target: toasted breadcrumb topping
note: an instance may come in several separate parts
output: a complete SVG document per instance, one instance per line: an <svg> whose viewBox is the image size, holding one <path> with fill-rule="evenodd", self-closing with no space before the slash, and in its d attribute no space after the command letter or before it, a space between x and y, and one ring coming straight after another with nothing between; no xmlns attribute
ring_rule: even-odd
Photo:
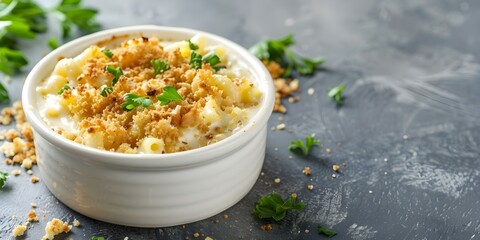
<svg viewBox="0 0 480 240"><path fill-rule="evenodd" d="M24 234L27 229L28 222L26 222L23 224L15 226L13 230L12 231L12 236L14 237L18 237L24 235Z"/></svg>
<svg viewBox="0 0 480 240"><path fill-rule="evenodd" d="M62 220L55 218L52 219L52 220L48 222L45 228L45 234L42 239L43 240L53 240L55 236L61 233L67 233L71 231L72 226L67 223L69 222L63 222Z"/></svg>

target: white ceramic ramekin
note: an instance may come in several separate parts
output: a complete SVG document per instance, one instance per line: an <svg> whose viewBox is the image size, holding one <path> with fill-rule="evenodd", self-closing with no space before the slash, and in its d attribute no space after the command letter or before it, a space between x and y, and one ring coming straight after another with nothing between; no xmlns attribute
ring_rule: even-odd
<svg viewBox="0 0 480 240"><path fill-rule="evenodd" d="M80 38L63 45L46 56L36 65L27 77L22 96L25 113L34 130L35 142L41 179L59 200L77 212L99 220L123 225L143 227L159 227L183 224L204 219L221 212L235 204L245 196L256 182L264 160L267 130L266 124L274 105L274 90L271 77L260 61L243 48L227 39L208 33L188 29L154 26L134 26L103 31ZM104 151L87 147L66 139L52 131L41 119L36 99L36 88L41 80L50 75L59 57L74 57L91 45L117 37L137 37L141 35L148 37L156 37L167 40L186 40L198 33L203 33L209 41L215 44L222 44L240 59L253 72L253 79L264 93L258 113L240 131L217 143L205 147L183 152L159 155L124 154Z"/></svg>

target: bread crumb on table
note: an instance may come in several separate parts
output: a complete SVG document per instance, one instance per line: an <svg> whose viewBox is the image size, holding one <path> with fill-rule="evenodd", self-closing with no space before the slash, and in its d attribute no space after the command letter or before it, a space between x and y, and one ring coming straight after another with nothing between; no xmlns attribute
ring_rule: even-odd
<svg viewBox="0 0 480 240"><path fill-rule="evenodd" d="M34 176L31 177L31 182L34 183L40 182L39 181L40 179L38 177Z"/></svg>
<svg viewBox="0 0 480 240"><path fill-rule="evenodd" d="M192 235L196 238L197 238L201 235L197 232Z"/></svg>
<svg viewBox="0 0 480 240"><path fill-rule="evenodd" d="M18 237L24 235L24 234L27 229L28 222L26 222L23 224L15 226L13 230L12 231L12 236L14 237Z"/></svg>
<svg viewBox="0 0 480 240"><path fill-rule="evenodd" d="M281 182L281 179L279 178L275 178L274 181L277 185L278 184Z"/></svg>
<svg viewBox="0 0 480 240"><path fill-rule="evenodd" d="M11 174L14 176L17 176L21 174L21 171L19 169L16 169L12 170Z"/></svg>
<svg viewBox="0 0 480 240"><path fill-rule="evenodd" d="M311 185L307 185L307 189L309 190L313 190L314 186L310 184Z"/></svg>
<svg viewBox="0 0 480 240"><path fill-rule="evenodd" d="M309 176L311 174L311 170L310 167L305 167L302 172L306 175Z"/></svg>
<svg viewBox="0 0 480 240"><path fill-rule="evenodd" d="M273 226L272 228L272 224L268 224L260 226L260 229L263 231L268 231L272 230Z"/></svg>
<svg viewBox="0 0 480 240"><path fill-rule="evenodd" d="M79 220L75 219L73 221L73 226L78 227L79 227L81 223L80 222Z"/></svg>
<svg viewBox="0 0 480 240"><path fill-rule="evenodd" d="M340 166L338 165L333 165L332 168L335 172L338 172L340 168Z"/></svg>
<svg viewBox="0 0 480 240"><path fill-rule="evenodd" d="M27 214L28 219L26 220L29 222L37 222L39 221L37 216L35 210L30 210Z"/></svg>
<svg viewBox="0 0 480 240"><path fill-rule="evenodd" d="M52 220L48 222L45 228L45 234L42 239L43 240L51 240L55 238L53 237L61 233L67 233L71 231L72 226L67 223L69 222L63 222L62 220L55 218L52 219Z"/></svg>

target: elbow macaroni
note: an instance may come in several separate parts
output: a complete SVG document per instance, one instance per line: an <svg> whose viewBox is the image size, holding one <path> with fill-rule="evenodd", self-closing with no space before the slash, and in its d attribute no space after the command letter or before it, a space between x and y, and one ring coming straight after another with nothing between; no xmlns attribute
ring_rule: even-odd
<svg viewBox="0 0 480 240"><path fill-rule="evenodd" d="M190 64L191 49L188 41L162 42L155 38L143 38L127 40L111 50L113 58L107 57L99 46L91 46L74 58L66 58L59 61L50 75L37 89L42 118L55 131L69 139L87 146L110 151L160 154L183 151L208 145L226 138L247 123L261 99L262 93L251 80L250 72L237 62L235 56L229 55L228 49L220 45L212 45L201 35L195 35L190 41L199 47L195 52L204 55L212 51L219 57L223 69L216 71L204 63L200 69L193 69ZM125 111L121 107L125 93L132 93L149 99L154 103L148 107L138 106L131 111ZM173 86L184 100L161 106L155 96L160 94L164 86ZM152 59L159 59L168 63L170 69L162 73L154 75L151 63ZM123 73L114 87L112 83L113 75L106 70L108 65L122 69ZM104 96L100 95L103 86L112 86L111 92Z"/></svg>

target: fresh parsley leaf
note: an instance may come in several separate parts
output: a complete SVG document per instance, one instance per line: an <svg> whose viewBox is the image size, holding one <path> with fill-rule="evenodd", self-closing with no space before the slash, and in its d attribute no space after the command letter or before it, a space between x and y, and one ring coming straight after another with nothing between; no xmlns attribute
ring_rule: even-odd
<svg viewBox="0 0 480 240"><path fill-rule="evenodd" d="M311 75L320 65L324 63L324 59L318 58L311 59L299 56L290 50L289 47L294 43L294 39L293 35L289 34L283 38L277 39L268 39L260 42L251 47L250 50L258 59L277 62L285 68L284 77L290 77L294 69L299 75Z"/></svg>
<svg viewBox="0 0 480 240"><path fill-rule="evenodd" d="M135 94L130 93L126 93L124 97L125 103L121 104L121 108L124 110L129 111L133 110L135 107L140 106L146 108L153 104L153 102L147 97L141 97Z"/></svg>
<svg viewBox="0 0 480 240"><path fill-rule="evenodd" d="M9 97L8 92L6 88L3 83L4 82L0 82L0 102L4 102L9 101Z"/></svg>
<svg viewBox="0 0 480 240"><path fill-rule="evenodd" d="M53 50L59 47L59 44L56 38L55 37L51 37L48 41L48 43L49 47Z"/></svg>
<svg viewBox="0 0 480 240"><path fill-rule="evenodd" d="M112 86L116 86L115 85L118 81L120 77L124 74L122 69L120 67L116 68L110 65L107 65L106 70L113 75L114 75L114 78L112 80Z"/></svg>
<svg viewBox="0 0 480 240"><path fill-rule="evenodd" d="M221 67L222 66L215 66L221 62L219 57L216 55L214 51L210 51L210 52L206 54L206 55L202 57L202 61L209 64L214 70L218 71Z"/></svg>
<svg viewBox="0 0 480 240"><path fill-rule="evenodd" d="M337 233L326 227L319 225L318 225L317 229L319 234L322 234L329 238L330 238L336 235Z"/></svg>
<svg viewBox="0 0 480 240"><path fill-rule="evenodd" d="M64 91L67 90L71 89L69 85L65 85L56 93L59 95L63 94Z"/></svg>
<svg viewBox="0 0 480 240"><path fill-rule="evenodd" d="M105 240L105 238L103 237L92 236L91 240Z"/></svg>
<svg viewBox="0 0 480 240"><path fill-rule="evenodd" d="M305 139L305 144L300 140L292 141L288 147L289 150L294 151L301 150L304 154L306 156L308 155L310 148L321 143L320 142L312 136L307 136Z"/></svg>
<svg viewBox="0 0 480 240"><path fill-rule="evenodd" d="M282 220L286 215L287 211L294 209L299 211L304 209L304 203L298 201L296 194L292 194L288 199L284 201L280 195L275 193L272 193L265 196L261 197L259 201L255 204L254 211L254 215L260 218L265 219L272 219L278 222Z"/></svg>
<svg viewBox="0 0 480 240"><path fill-rule="evenodd" d="M3 173L5 172L0 171L0 188L3 188L8 177L8 173Z"/></svg>
<svg viewBox="0 0 480 240"><path fill-rule="evenodd" d="M190 65L191 65L193 69L200 69L202 65L202 55L197 53L196 52L192 50L191 52L190 59Z"/></svg>
<svg viewBox="0 0 480 240"><path fill-rule="evenodd" d="M189 44L189 48L194 51L199 49L198 45L197 45L193 43L192 43L190 39L187 40Z"/></svg>
<svg viewBox="0 0 480 240"><path fill-rule="evenodd" d="M161 106L166 105L172 102L177 101L182 101L184 100L182 97L173 86L165 86L163 89L163 90L162 94L156 96L159 101Z"/></svg>
<svg viewBox="0 0 480 240"><path fill-rule="evenodd" d="M12 75L22 67L28 64L28 61L20 51L12 49L5 47L0 47L0 71L8 75Z"/></svg>
<svg viewBox="0 0 480 240"><path fill-rule="evenodd" d="M110 51L112 50L107 49L103 49L102 52L103 53L109 58L112 58L114 54L112 54L114 53Z"/></svg>
<svg viewBox="0 0 480 240"><path fill-rule="evenodd" d="M334 100L335 100L336 104L339 106L343 105L343 101L344 99L343 95L342 95L345 88L346 88L346 84L344 83L342 83L336 87L332 89L328 92L328 96Z"/></svg>
<svg viewBox="0 0 480 240"><path fill-rule="evenodd" d="M151 63L154 69L154 76L161 74L170 69L170 68L169 64L165 61L163 60L153 59L152 58Z"/></svg>
<svg viewBox="0 0 480 240"><path fill-rule="evenodd" d="M72 27L76 26L80 31L87 33L91 33L97 31L101 28L100 24L95 21L95 18L98 11L92 8L86 8L81 6L81 0L62 0L59 5L55 9L55 11L59 17L61 21L61 25L63 34L63 38L69 37L71 32Z"/></svg>
<svg viewBox="0 0 480 240"><path fill-rule="evenodd" d="M106 97L113 92L113 88L114 87L110 86L103 85L101 88L100 95L104 97Z"/></svg>

